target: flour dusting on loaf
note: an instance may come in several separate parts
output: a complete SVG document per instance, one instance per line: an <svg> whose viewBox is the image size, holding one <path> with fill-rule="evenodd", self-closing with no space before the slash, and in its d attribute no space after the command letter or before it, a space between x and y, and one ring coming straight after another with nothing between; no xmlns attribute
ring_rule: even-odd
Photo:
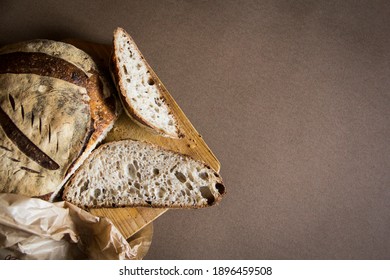
<svg viewBox="0 0 390 280"><path fill-rule="evenodd" d="M28 196L40 196L53 192L61 185L70 166L75 161L86 144L91 130L91 120L88 105L88 97L86 89L58 79L31 74L0 74L0 192L19 193Z"/></svg>

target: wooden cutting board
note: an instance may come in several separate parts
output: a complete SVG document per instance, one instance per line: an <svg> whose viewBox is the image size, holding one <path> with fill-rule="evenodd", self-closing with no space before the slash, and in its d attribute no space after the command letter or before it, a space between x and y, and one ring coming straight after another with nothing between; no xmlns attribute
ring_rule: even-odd
<svg viewBox="0 0 390 280"><path fill-rule="evenodd" d="M158 81L167 93L167 101L179 121L180 128L184 132L185 137L181 139L172 139L152 134L134 123L125 113L122 113L113 128L104 141L104 143L112 141L127 139L140 140L156 144L174 151L189 155L196 159L203 161L210 165L213 169L219 172L220 168L220 163L204 141L202 137L196 130L172 97L166 89L162 82ZM127 240L130 237L167 211L167 209L149 208L105 208L101 209L91 209L90 212L97 216L103 216L109 218L120 231ZM108 65L111 52L111 46L86 42L72 39L68 39L63 41L70 43L83 50L93 57L102 69L108 73Z"/></svg>

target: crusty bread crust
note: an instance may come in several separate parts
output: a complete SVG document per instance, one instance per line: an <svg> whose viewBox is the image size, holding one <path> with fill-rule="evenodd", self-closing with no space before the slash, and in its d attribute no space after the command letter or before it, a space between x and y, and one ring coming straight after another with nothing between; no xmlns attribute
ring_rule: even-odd
<svg viewBox="0 0 390 280"><path fill-rule="evenodd" d="M16 52L37 53L41 53L46 54L50 56L60 58L74 65L88 75L91 69L96 69L96 64L87 53L73 46L73 45L62 42L44 39L35 39L33 40L20 42L12 44L7 45L0 47L0 54L12 53Z"/></svg>

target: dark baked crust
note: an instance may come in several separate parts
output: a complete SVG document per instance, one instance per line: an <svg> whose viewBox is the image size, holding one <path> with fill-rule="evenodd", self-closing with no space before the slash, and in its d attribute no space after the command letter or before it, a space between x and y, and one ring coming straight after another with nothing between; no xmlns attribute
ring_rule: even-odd
<svg viewBox="0 0 390 280"><path fill-rule="evenodd" d="M54 57L44 53L20 52L13 52L13 53L0 54L0 73L27 73L56 78L70 82L79 86L86 87L88 80L87 75L80 69L67 61L57 57Z"/></svg>

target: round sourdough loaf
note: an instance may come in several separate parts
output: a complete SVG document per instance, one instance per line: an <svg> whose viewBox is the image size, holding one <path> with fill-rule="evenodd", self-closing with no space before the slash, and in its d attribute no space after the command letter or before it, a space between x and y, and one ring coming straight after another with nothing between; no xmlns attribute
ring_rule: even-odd
<svg viewBox="0 0 390 280"><path fill-rule="evenodd" d="M118 115L118 106L109 83L90 56L81 50L69 44L48 40L34 40L5 46L0 49L0 192L11 192L53 200L65 182L104 137L112 127Z"/></svg>

